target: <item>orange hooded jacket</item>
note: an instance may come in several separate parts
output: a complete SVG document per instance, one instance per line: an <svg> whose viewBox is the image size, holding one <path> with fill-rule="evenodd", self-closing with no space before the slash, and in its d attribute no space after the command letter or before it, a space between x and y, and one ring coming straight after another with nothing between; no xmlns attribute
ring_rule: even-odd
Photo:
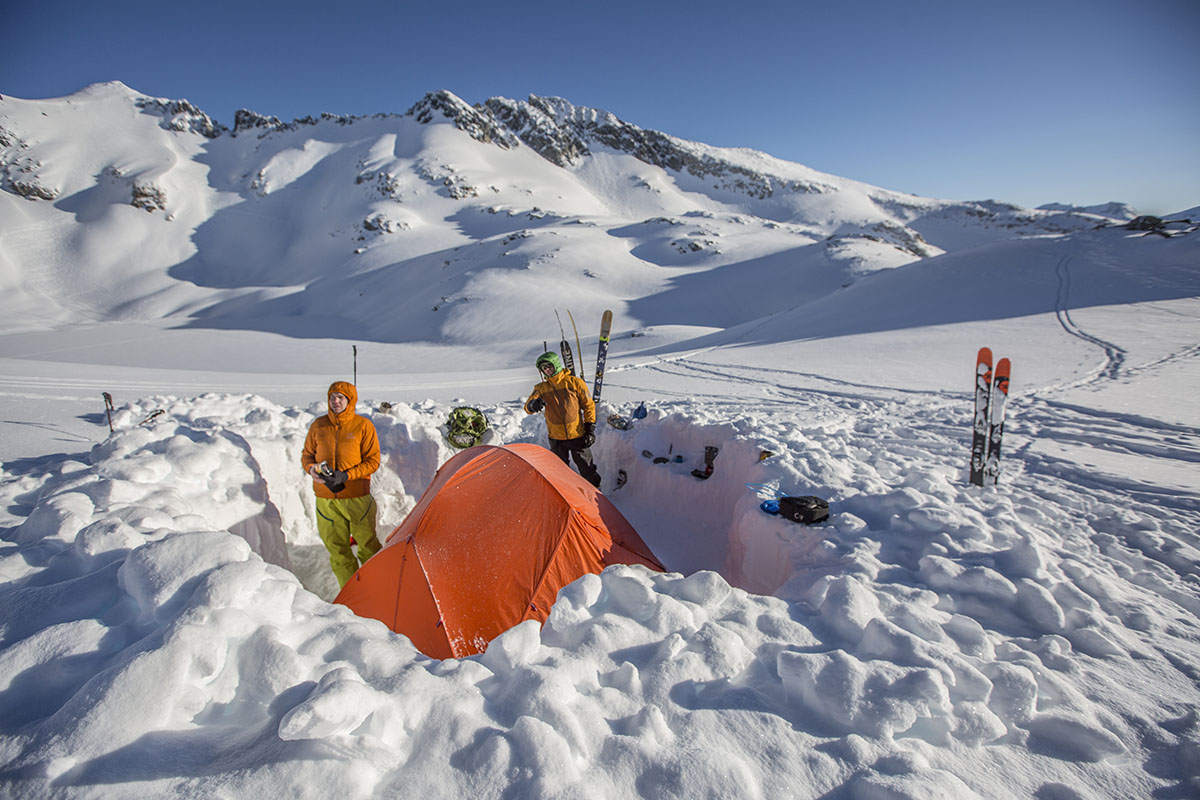
<svg viewBox="0 0 1200 800"><path fill-rule="evenodd" d="M357 392L353 384L340 380L330 385L327 394L340 393L348 398L347 409L336 415L330 407L326 415L314 419L307 434L300 461L307 474L310 466L325 461L331 469L346 470L348 478L344 489L335 495L323 482L314 481L314 490L317 497L336 499L345 499L365 496L370 493L370 477L380 466L380 450L376 431L372 421L356 414Z"/></svg>
<svg viewBox="0 0 1200 800"><path fill-rule="evenodd" d="M544 410L549 438L555 440L572 440L584 435L583 423L596 423L596 408L586 385L583 380L561 369L553 375L535 386L524 407L527 414L537 413L530 410L529 403L539 396L545 403Z"/></svg>

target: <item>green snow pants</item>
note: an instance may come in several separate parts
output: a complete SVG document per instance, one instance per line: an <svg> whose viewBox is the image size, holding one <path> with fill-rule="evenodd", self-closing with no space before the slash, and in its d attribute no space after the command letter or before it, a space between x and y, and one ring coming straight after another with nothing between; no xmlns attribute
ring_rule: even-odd
<svg viewBox="0 0 1200 800"><path fill-rule="evenodd" d="M367 495L361 497L341 499L316 498L316 508L318 532L330 555L330 565L340 587L344 585L357 570L360 563L364 563L382 547L375 533L377 508L373 497ZM352 538L357 547L357 556L351 542Z"/></svg>

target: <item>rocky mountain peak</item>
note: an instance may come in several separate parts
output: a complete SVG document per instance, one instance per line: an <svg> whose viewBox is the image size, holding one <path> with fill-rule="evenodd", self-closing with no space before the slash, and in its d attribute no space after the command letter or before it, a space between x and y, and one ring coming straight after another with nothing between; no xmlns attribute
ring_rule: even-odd
<svg viewBox="0 0 1200 800"><path fill-rule="evenodd" d="M517 139L484 110L470 105L446 89L427 94L407 111L405 115L413 117L422 124L427 124L440 117L452 121L455 126L480 142L495 144L507 150L517 145Z"/></svg>
<svg viewBox="0 0 1200 800"><path fill-rule="evenodd" d="M284 130L287 128L287 124L282 122L278 117L263 115L247 109L239 109L235 114L233 136L250 131L257 131L261 133Z"/></svg>
<svg viewBox="0 0 1200 800"><path fill-rule="evenodd" d="M227 127L215 121L204 112L185 99L169 100L140 96L134 103L144 112L158 115L163 118L162 126L168 130L196 133L213 140L229 129Z"/></svg>
<svg viewBox="0 0 1200 800"><path fill-rule="evenodd" d="M805 192L837 191L835 186L813 182L789 180L769 175L712 156L702 148L680 139L626 122L607 111L576 106L561 98L530 95L526 102L496 96L473 108L468 107L476 119L482 114L559 167L575 164L596 146L626 153L648 164L699 178L715 180L720 188L747 194L761 199L769 197L779 190ZM462 108L456 108L454 113L463 114Z"/></svg>
<svg viewBox="0 0 1200 800"><path fill-rule="evenodd" d="M529 102L516 101L505 98L491 98L483 104L484 110L526 144L552 163L561 166L577 163L579 159L588 153L587 143L571 128L560 124L553 109L537 103L538 98L531 95Z"/></svg>

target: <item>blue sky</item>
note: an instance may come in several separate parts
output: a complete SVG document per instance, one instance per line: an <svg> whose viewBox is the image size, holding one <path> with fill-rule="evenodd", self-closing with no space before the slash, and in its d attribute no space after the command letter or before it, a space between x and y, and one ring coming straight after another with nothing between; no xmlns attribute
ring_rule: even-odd
<svg viewBox="0 0 1200 800"><path fill-rule="evenodd" d="M560 2L265 2L118 0L111 1L0 3L0 93L28 98L62 96L98 81L117 80L154 97L187 98L226 125L242 107L288 120L309 114L403 112L427 92L446 88L473 104L494 96L554 95L610 111L633 124L716 145L754 148L834 174L902 191L954 200L995 199L1030 206L1057 201L1085 205L1117 200L1160 215L1200 205L1200 105L1193 90L1200 71L1200 2L1196 0L997 0L826 2Z"/></svg>

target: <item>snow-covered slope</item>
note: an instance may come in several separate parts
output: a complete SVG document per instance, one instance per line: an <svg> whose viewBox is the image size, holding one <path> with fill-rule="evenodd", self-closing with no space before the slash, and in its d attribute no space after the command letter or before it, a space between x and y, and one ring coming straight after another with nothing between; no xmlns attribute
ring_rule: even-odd
<svg viewBox="0 0 1200 800"><path fill-rule="evenodd" d="M526 324L509 325L506 310L516 303L542 316L568 303L588 315L610 306L635 324L660 320L626 304L672 291L676 283L695 273L720 270L729 302L716 327L742 323L794 305L798 294L823 295L867 272L896 267L938 254L1014 238L1085 229L1128 217L1128 208L1027 210L996 203L948 203L906 195L831 176L751 150L710 147L639 128L603 111L574 107L560 98L492 99L475 109L448 92L429 94L403 115L309 118L286 124L243 111L229 130L185 102L149 98L113 82L51 101L0 100L0 217L5 233L0 248L1 309L8 330L83 320L152 320L170 316L197 326L248 327L300 336L331 335L385 342L514 343L539 338ZM796 291L763 291L786 276ZM586 297L579 297L579 277L588 277Z"/></svg>
<svg viewBox="0 0 1200 800"><path fill-rule="evenodd" d="M685 142L558 99L491 100L474 109L446 92L426 96L405 115L277 121L243 111L228 130L192 107L106 83L55 101L0 100L0 796L10 797L770 797L862 799L1190 797L1200 792L1200 478L1200 236L1190 222L1159 231L1123 227L1136 213L1126 207L1017 209L997 202L950 203L879 189L746 151ZM453 405L481 406L501 441L545 442L542 422L520 411L543 340L559 340L557 310L574 312L589 378L601 307L618 311L599 417L645 402L650 412L629 431L601 425L594 450L607 494L672 572L617 568L566 587L545 626L518 625L473 659L430 661L403 638L328 602L337 591L314 525L311 483L297 466L300 443L330 380L354 376L385 456L372 484L384 532L400 522L451 452L440 429ZM999 485L967 485L973 355L982 344L1015 364ZM832 506L828 523L803 528L762 512L760 500L775 492L822 495ZM711 445L720 448L710 480L691 475Z"/></svg>

